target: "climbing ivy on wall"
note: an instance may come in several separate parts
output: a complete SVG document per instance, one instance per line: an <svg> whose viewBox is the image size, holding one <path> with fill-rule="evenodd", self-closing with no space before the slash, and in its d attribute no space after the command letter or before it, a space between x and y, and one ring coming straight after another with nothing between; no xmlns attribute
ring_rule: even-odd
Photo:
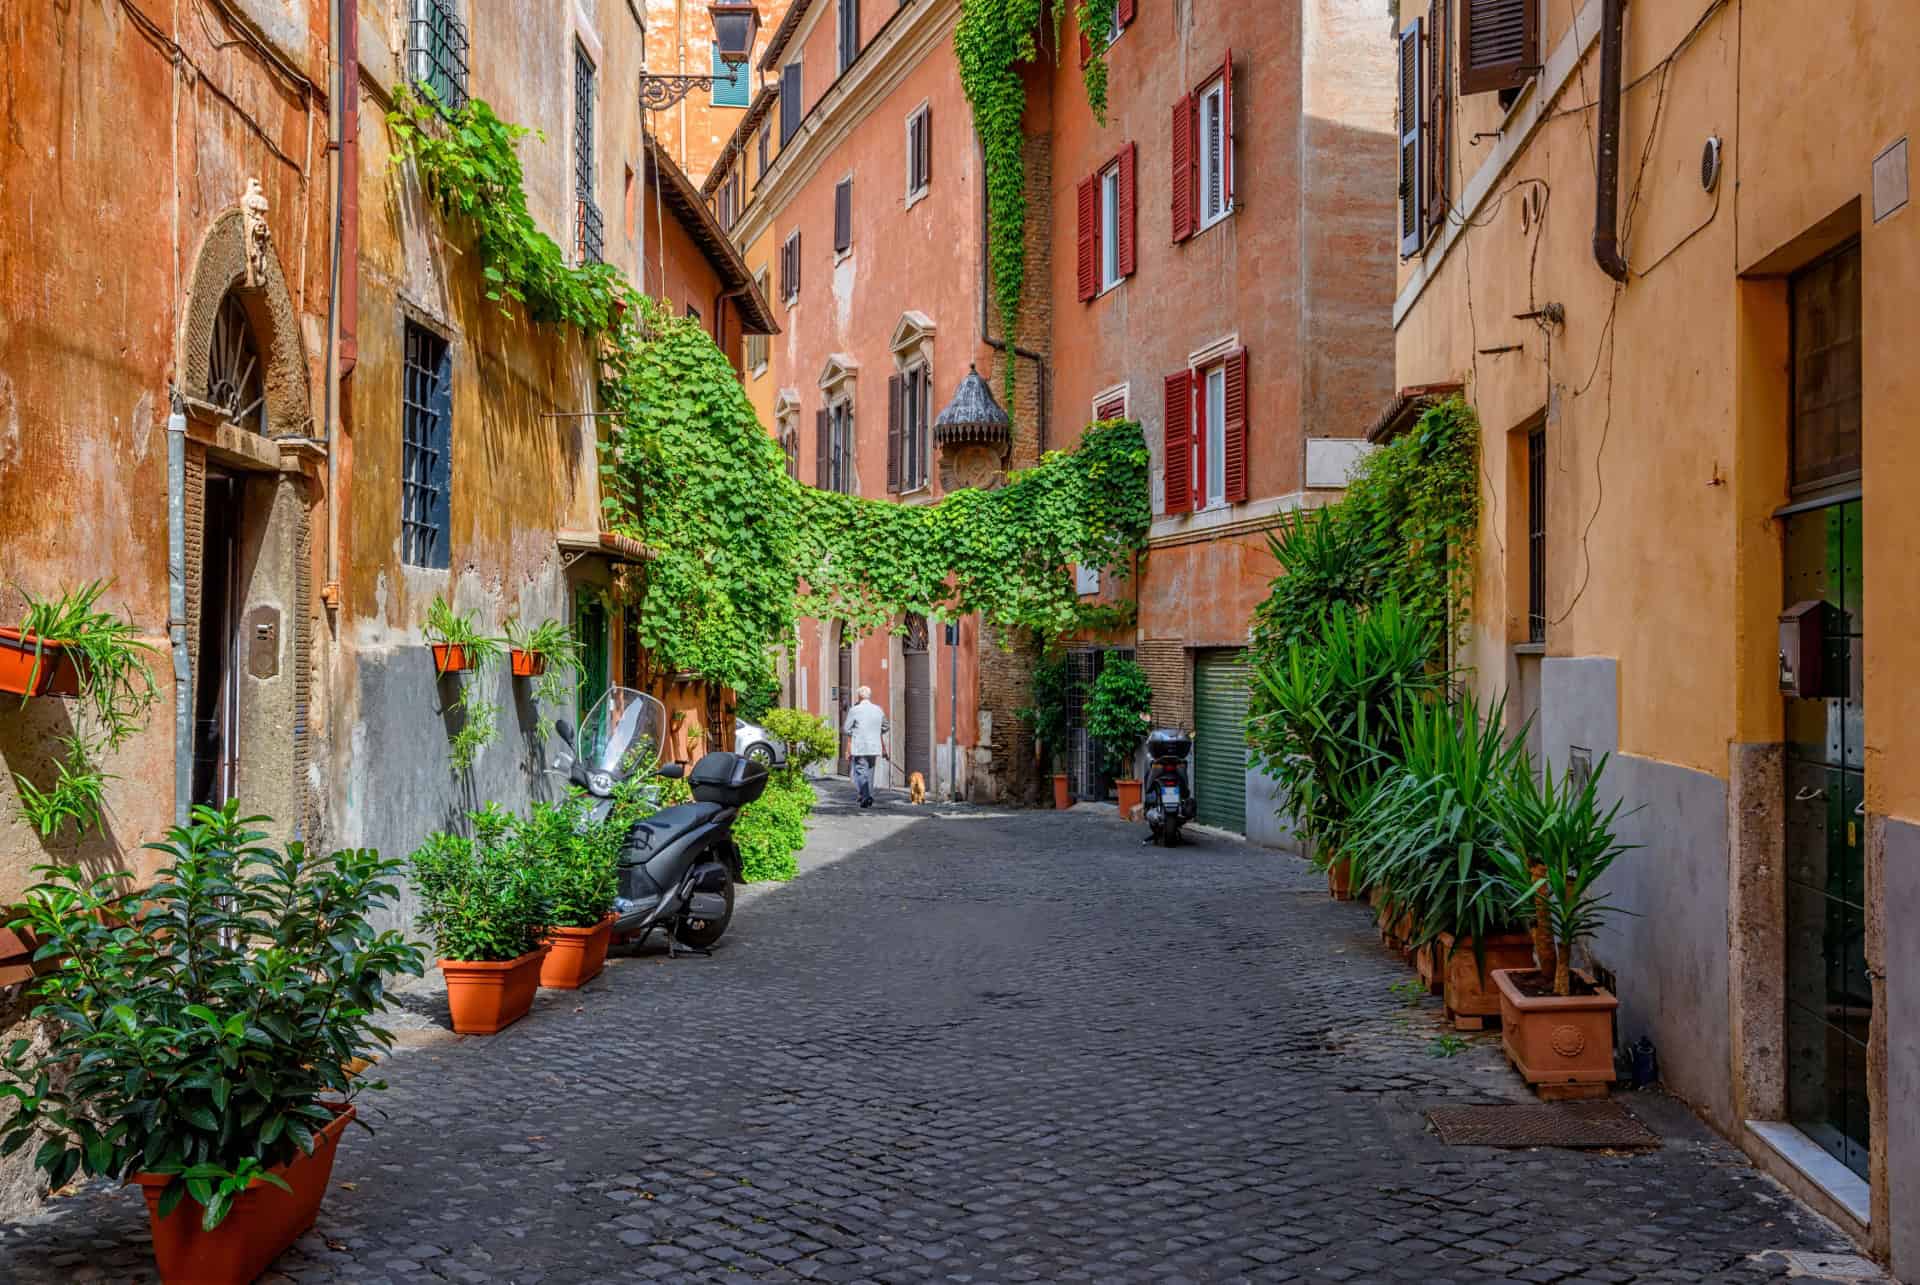
<svg viewBox="0 0 1920 1285"><path fill-rule="evenodd" d="M1000 312L1003 336L1010 345L1016 342L1019 305L1024 287L1026 263L1025 231L1028 208L1022 123L1027 97L1019 67L1038 56L1037 34L1047 7L1045 0L965 0L955 33L955 49L960 75L983 149L987 192L988 242L994 298ZM1085 86L1096 117L1104 125L1107 102L1107 70L1104 40L1092 42L1084 73ZM1105 33L1113 22L1116 0L1078 0L1077 16L1081 31ZM1010 401L1015 387L1015 362L1007 361L1003 386ZM1058 48L1063 1L1054 7L1054 45Z"/></svg>
<svg viewBox="0 0 1920 1285"><path fill-rule="evenodd" d="M470 229L483 269L503 303L520 302L536 320L601 331L601 404L614 415L602 467L607 528L634 537L653 551L635 590L639 636L660 668L691 671L740 691L768 681L770 646L789 640L797 615L844 620L863 630L890 627L903 611L950 618L979 611L996 629L1031 629L1047 636L1114 623L1116 607L1082 605L1074 589L1074 563L1126 573L1150 524L1147 449L1137 423L1111 422L1092 426L1075 452L1053 452L994 491L961 490L934 505L908 506L806 488L786 475L783 450L765 431L729 363L698 323L637 292L616 270L600 265L574 268L528 217L514 145L526 132L503 123L481 99L446 117L401 95L392 117L397 163L412 162L445 211Z"/></svg>

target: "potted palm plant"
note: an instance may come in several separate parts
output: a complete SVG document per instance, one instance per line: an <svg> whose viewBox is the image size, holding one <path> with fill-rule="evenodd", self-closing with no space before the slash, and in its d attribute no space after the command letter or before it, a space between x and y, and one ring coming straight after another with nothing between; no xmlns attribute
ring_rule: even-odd
<svg viewBox="0 0 1920 1285"><path fill-rule="evenodd" d="M422 906L415 922L434 939L446 984L453 1029L462 1034L493 1034L530 1012L546 947L540 940L553 919L539 871L528 866L511 840L516 818L492 804L469 814L472 836L434 833L410 858L412 880Z"/></svg>
<svg viewBox="0 0 1920 1285"><path fill-rule="evenodd" d="M1108 660L1096 678L1086 704L1085 714L1088 732L1100 746L1104 770L1115 778L1121 815L1130 819L1141 800L1141 781L1131 775L1136 755L1151 722L1152 691L1144 671L1131 659Z"/></svg>
<svg viewBox="0 0 1920 1285"><path fill-rule="evenodd" d="M1588 974L1570 966L1574 947L1591 939L1608 914L1616 912L1596 885L1615 859L1635 846L1618 842L1613 831L1621 804L1602 810L1597 790L1605 764L1604 757L1585 781L1577 781L1570 772L1557 778L1546 764L1538 781L1529 772L1513 775L1497 804L1502 841L1494 854L1514 913L1543 912L1546 922L1545 950L1536 967L1492 971L1500 997L1504 1049L1515 1068L1544 1094L1555 1096L1602 1096L1614 1077L1612 1020L1619 1001Z"/></svg>
<svg viewBox="0 0 1920 1285"><path fill-rule="evenodd" d="M219 811L203 808L154 848L169 860L151 887L134 889L125 875L93 876L74 866L40 868L45 880L29 891L13 927L37 940L49 966L32 982L36 1016L47 1021L52 1042L42 1050L18 1040L0 1063L0 1092L16 1109L0 1126L0 1153L40 1140L33 1159L57 1189L79 1173L138 1183L146 1197L157 1267L166 1282L250 1282L314 1222L357 1092L371 1086L355 1075L393 1039L378 1024L388 976L422 971L420 952L395 931L374 932L369 921L399 897L396 864L367 849L320 855L295 842L276 852L232 802Z"/></svg>
<svg viewBox="0 0 1920 1285"><path fill-rule="evenodd" d="M549 989L576 989L598 976L604 966L614 920L612 909L618 889L618 853L627 827L609 819L595 823L587 819L588 801L582 793L573 791L560 803L535 802L528 815L514 826L513 843L524 866L535 872L549 907L548 922L540 940L548 948L539 972L539 986Z"/></svg>
<svg viewBox="0 0 1920 1285"><path fill-rule="evenodd" d="M1033 704L1018 711L1018 716L1032 729L1038 753L1043 756L1045 768L1051 776L1054 806L1058 810L1069 808L1073 802L1068 774L1063 770L1068 732L1068 701L1072 681L1070 668L1066 656L1057 654L1043 658L1036 666L1033 675Z"/></svg>

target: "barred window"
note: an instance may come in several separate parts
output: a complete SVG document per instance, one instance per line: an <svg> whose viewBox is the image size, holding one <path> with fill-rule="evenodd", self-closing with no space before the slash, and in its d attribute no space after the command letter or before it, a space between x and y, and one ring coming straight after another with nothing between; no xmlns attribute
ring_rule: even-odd
<svg viewBox="0 0 1920 1285"><path fill-rule="evenodd" d="M426 88L447 110L458 111L466 105L468 97L468 37L465 25L458 16L456 0L410 0L407 47L408 73L413 84Z"/></svg>
<svg viewBox="0 0 1920 1285"><path fill-rule="evenodd" d="M451 353L447 340L410 320L406 324L403 380L402 555L407 564L443 569L449 566L448 530L450 501L451 430Z"/></svg>
<svg viewBox="0 0 1920 1285"><path fill-rule="evenodd" d="M584 48L575 43L575 95L574 144L577 210L576 260L581 263L603 261L604 239L603 220L595 199L594 137L595 83L596 69Z"/></svg>

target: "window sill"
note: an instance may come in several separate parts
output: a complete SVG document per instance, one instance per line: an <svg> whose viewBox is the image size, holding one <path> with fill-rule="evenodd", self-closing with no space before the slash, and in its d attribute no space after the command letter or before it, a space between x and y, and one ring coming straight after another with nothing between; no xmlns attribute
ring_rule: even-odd
<svg viewBox="0 0 1920 1285"><path fill-rule="evenodd" d="M836 250L833 261L836 266L853 256L854 251L851 246L843 250Z"/></svg>
<svg viewBox="0 0 1920 1285"><path fill-rule="evenodd" d="M1231 219L1238 209L1237 205L1231 205L1210 220L1202 221L1194 234L1195 238L1214 227Z"/></svg>
<svg viewBox="0 0 1920 1285"><path fill-rule="evenodd" d="M931 185L909 192L906 196L903 208L909 210L929 195Z"/></svg>
<svg viewBox="0 0 1920 1285"><path fill-rule="evenodd" d="M1125 282L1126 278L1122 277L1110 283L1104 284L1095 296L1095 300L1102 298L1118 289Z"/></svg>
<svg viewBox="0 0 1920 1285"><path fill-rule="evenodd" d="M1800 1130L1788 1122L1748 1120L1745 1126L1757 1139L1865 1227L1871 1227L1871 1192L1868 1184Z"/></svg>
<svg viewBox="0 0 1920 1285"><path fill-rule="evenodd" d="M1522 642L1512 644L1510 650L1516 656L1546 656L1547 646L1545 642Z"/></svg>

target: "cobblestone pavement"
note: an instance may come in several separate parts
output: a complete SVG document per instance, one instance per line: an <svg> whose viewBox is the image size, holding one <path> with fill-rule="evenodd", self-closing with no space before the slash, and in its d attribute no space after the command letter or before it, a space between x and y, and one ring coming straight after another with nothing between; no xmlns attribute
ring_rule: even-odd
<svg viewBox="0 0 1920 1285"><path fill-rule="evenodd" d="M396 1055L385 1068L392 1088L363 1107L379 1134L349 1133L319 1222L267 1279L364 1283L692 1280L1059 1281L1738 1281L1788 1275L1778 1251L1848 1251L1846 1243L1665 1098L1631 1094L1628 1103L1667 1139L1659 1152L1633 1155L1447 1148L1426 1130L1422 1109L1436 1103L1523 1100L1492 1039L1478 1037L1458 1056L1434 1057L1434 1000L1412 1009L1388 987L1407 972L1378 946L1364 908L1333 904L1300 860L1212 836L1172 853L1139 846L1137 830L1099 815L914 809L894 801L860 814L832 784L797 881L744 896L733 929L712 960L628 957L581 993L544 994L534 1014L498 1037L434 1042ZM0 1233L0 1281L144 1280L145 1222L137 1195L93 1186Z"/></svg>

